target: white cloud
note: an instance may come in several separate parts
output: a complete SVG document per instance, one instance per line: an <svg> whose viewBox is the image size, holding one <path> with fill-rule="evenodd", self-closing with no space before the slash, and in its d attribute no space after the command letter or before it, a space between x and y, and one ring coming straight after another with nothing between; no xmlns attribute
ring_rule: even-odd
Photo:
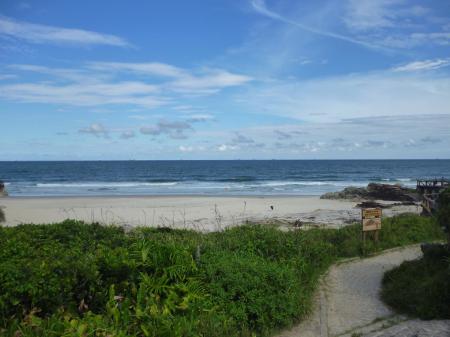
<svg viewBox="0 0 450 337"><path fill-rule="evenodd" d="M348 0L343 17L343 20L348 30L365 41L376 40L379 45L391 48L414 48L426 45L450 45L450 33L445 31L446 24L450 24L448 16L439 16L440 12L435 12L430 8L411 4L411 2L406 0Z"/></svg>
<svg viewBox="0 0 450 337"><path fill-rule="evenodd" d="M13 74L0 74L0 81L8 80L17 78L17 75Z"/></svg>
<svg viewBox="0 0 450 337"><path fill-rule="evenodd" d="M144 126L140 128L140 132L145 135L157 136L162 135L166 135L173 139L186 139L187 137L186 132L193 130L192 126L188 123L183 121L172 121L160 120L156 125Z"/></svg>
<svg viewBox="0 0 450 337"><path fill-rule="evenodd" d="M425 114L450 114L450 77L436 76L432 73L423 73L379 72L381 73L347 75L302 81L269 82L259 86L251 88L236 97L236 102L244 111L274 115L279 115L300 120L312 122L328 122L351 118L372 117L387 115L398 116L412 115L421 116Z"/></svg>
<svg viewBox="0 0 450 337"><path fill-rule="evenodd" d="M105 128L102 124L98 123L94 123L89 126L84 128L79 129L78 132L80 133L93 135L97 137L108 137L109 133L109 130Z"/></svg>
<svg viewBox="0 0 450 337"><path fill-rule="evenodd" d="M194 147L190 146L185 146L181 145L180 147L179 145L179 150L182 152L193 152L195 150Z"/></svg>
<svg viewBox="0 0 450 337"><path fill-rule="evenodd" d="M399 34L388 35L382 38L378 37L380 39L380 43L386 46L396 48L412 48L429 45L431 46L435 45L446 46L450 45L450 33L446 32L431 32L427 33L421 33Z"/></svg>
<svg viewBox="0 0 450 337"><path fill-rule="evenodd" d="M195 76L193 75L185 75L180 77L167 85L171 90L182 93L188 93L201 95L202 94L210 94L215 93L224 88L229 87L242 85L252 80L249 76L231 73L227 71L219 69L206 70L204 75Z"/></svg>
<svg viewBox="0 0 450 337"><path fill-rule="evenodd" d="M395 26L395 21L397 17L397 13L394 9L399 5L404 4L405 0L349 0L347 4L347 12L344 21L349 28L361 31L365 31L375 29L386 28Z"/></svg>
<svg viewBox="0 0 450 337"><path fill-rule="evenodd" d="M130 45L127 41L122 38L117 36L79 29L73 29L36 24L20 21L10 18L4 16L0 16L0 35L26 41L32 43L36 43L40 44L44 43L72 45L107 45L121 47L126 47Z"/></svg>
<svg viewBox="0 0 450 337"><path fill-rule="evenodd" d="M152 108L166 104L166 100L162 97L156 97L157 90L153 85L137 82L129 82L107 83L102 82L94 83L76 83L64 85L56 84L43 83L24 83L12 84L0 86L0 96L14 101L38 103L57 104L80 106L92 106L118 104L129 104Z"/></svg>
<svg viewBox="0 0 450 337"><path fill-rule="evenodd" d="M232 144L252 144L256 142L251 138L243 135L239 133L236 133L235 137L231 140Z"/></svg>
<svg viewBox="0 0 450 337"><path fill-rule="evenodd" d="M403 72L417 71L428 70L433 70L448 66L450 65L450 59L435 59L433 60L417 61L413 62L397 67L393 69L394 71Z"/></svg>
<svg viewBox="0 0 450 337"><path fill-rule="evenodd" d="M135 132L131 130L126 130L128 131L123 131L120 136L121 139L127 139L134 138L135 136Z"/></svg>
<svg viewBox="0 0 450 337"><path fill-rule="evenodd" d="M228 151L232 151L238 149L238 146L226 144L222 144L218 146L217 149L222 152Z"/></svg>
<svg viewBox="0 0 450 337"><path fill-rule="evenodd" d="M242 85L252 80L249 76L239 74L235 74L222 69L204 69L198 72L193 72L167 64L161 63L134 63L112 62L98 62L89 64L90 68L98 70L115 71L130 72L144 76L160 76L173 79L166 82L165 87L170 90L184 93L205 94L214 93L223 88Z"/></svg>
<svg viewBox="0 0 450 337"><path fill-rule="evenodd" d="M154 108L167 104L176 98L194 96L214 94L228 87L243 85L252 79L245 75L236 74L220 69L204 69L200 71L191 71L160 63L97 63L88 63L88 64L79 68L55 68L26 64L7 65L8 70L15 70L19 72L30 72L41 74L44 80L39 80L0 85L0 96L10 100L25 102L59 104L63 104L79 106L93 106L115 104L128 104L146 108ZM134 79L126 81L117 79L116 71L124 71L129 72L127 78Z"/></svg>
<svg viewBox="0 0 450 337"><path fill-rule="evenodd" d="M206 122L214 120L214 116L210 114L193 114L185 117L187 122L194 123L202 122Z"/></svg>
<svg viewBox="0 0 450 337"><path fill-rule="evenodd" d="M88 67L95 70L108 71L108 72L113 71L131 72L146 75L152 75L168 77L173 77L177 78L186 75L186 71L180 68L167 64L154 62L140 63L111 62L91 62Z"/></svg>

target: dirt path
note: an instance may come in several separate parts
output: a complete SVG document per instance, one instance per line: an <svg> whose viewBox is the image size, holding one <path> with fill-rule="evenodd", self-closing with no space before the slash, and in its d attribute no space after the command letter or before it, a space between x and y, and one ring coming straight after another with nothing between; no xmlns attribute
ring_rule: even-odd
<svg viewBox="0 0 450 337"><path fill-rule="evenodd" d="M393 336L404 337L443 337L450 336L450 321L429 321L411 320L401 315L397 315L382 303L378 295L381 288L381 280L384 272L400 264L404 261L418 258L421 254L420 247L416 245L401 249L392 250L371 258L359 259L334 265L323 279L315 298L315 309L311 316L304 322L281 334L277 337L311 337L352 336L383 337Z"/></svg>

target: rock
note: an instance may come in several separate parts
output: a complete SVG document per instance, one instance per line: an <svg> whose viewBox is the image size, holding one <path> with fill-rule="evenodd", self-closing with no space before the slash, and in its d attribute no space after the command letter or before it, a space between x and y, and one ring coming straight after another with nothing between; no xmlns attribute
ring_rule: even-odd
<svg viewBox="0 0 450 337"><path fill-rule="evenodd" d="M416 201L412 194L412 190L398 185L384 184L370 183L367 187L368 194L371 199L379 200L398 201Z"/></svg>
<svg viewBox="0 0 450 337"><path fill-rule="evenodd" d="M355 200L359 200L367 198L367 196L368 192L367 192L366 188L351 187L346 187L343 191L335 192L331 192L323 194L320 198L323 199L340 199Z"/></svg>
<svg viewBox="0 0 450 337"><path fill-rule="evenodd" d="M367 201L363 201L357 204L356 207L361 208L380 208L384 209L391 208L397 206L416 206L416 203L412 201L406 201L391 203L387 204L385 203L381 203L374 201L371 200Z"/></svg>
<svg viewBox="0 0 450 337"><path fill-rule="evenodd" d="M367 188L349 187L345 188L343 191L326 193L319 198L324 199L334 199L357 200L377 200L390 201L413 202L419 199L415 190L410 189L397 185L370 183Z"/></svg>
<svg viewBox="0 0 450 337"><path fill-rule="evenodd" d="M362 201L362 202L356 205L356 207L363 208L390 208L391 206L391 205L379 203L380 202L370 201Z"/></svg>
<svg viewBox="0 0 450 337"><path fill-rule="evenodd" d="M9 194L6 191L4 182L0 180L0 197L6 196Z"/></svg>

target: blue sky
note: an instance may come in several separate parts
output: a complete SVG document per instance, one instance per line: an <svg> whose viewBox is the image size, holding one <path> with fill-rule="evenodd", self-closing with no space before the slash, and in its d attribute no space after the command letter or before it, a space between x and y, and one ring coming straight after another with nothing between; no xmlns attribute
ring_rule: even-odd
<svg viewBox="0 0 450 337"><path fill-rule="evenodd" d="M2 0L0 7L0 160L153 159L277 159L374 158L450 158L450 1L371 0L315 1L260 0L224 1L213 0L197 1L17 1Z"/></svg>

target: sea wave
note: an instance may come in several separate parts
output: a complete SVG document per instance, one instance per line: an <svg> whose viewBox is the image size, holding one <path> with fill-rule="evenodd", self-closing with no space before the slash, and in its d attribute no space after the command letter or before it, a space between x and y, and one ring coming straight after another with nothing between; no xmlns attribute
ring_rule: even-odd
<svg viewBox="0 0 450 337"><path fill-rule="evenodd" d="M265 181L258 185L259 186L277 187L284 186L334 186L338 187L357 186L367 186L368 182L344 181Z"/></svg>
<svg viewBox="0 0 450 337"><path fill-rule="evenodd" d="M87 183L37 183L35 187L52 188L64 187L81 188L113 188L140 187L163 186L174 186L178 184L177 182L91 182Z"/></svg>

